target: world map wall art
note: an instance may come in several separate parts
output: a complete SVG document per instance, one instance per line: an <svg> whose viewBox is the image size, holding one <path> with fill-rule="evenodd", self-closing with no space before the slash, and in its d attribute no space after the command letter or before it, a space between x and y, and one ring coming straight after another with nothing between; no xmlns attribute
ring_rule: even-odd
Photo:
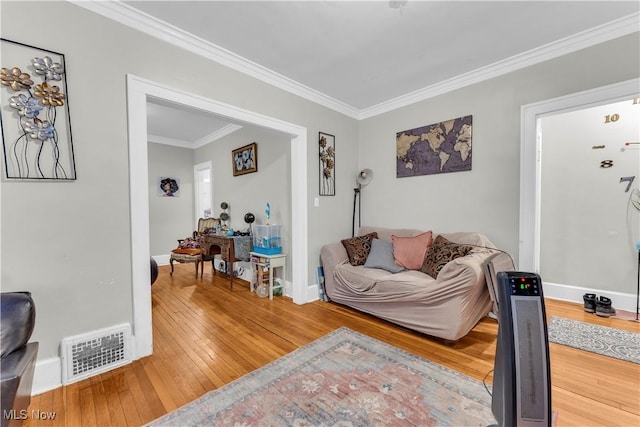
<svg viewBox="0 0 640 427"><path fill-rule="evenodd" d="M397 178L453 172L468 171L472 169L472 115L466 116L396 133L396 139L397 149L396 153L397 171Z"/></svg>

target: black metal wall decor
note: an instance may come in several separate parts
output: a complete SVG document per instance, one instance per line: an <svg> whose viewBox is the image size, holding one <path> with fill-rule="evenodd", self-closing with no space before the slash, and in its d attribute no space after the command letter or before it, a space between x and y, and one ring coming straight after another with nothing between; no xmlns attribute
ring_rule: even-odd
<svg viewBox="0 0 640 427"><path fill-rule="evenodd" d="M319 196L335 196L335 136L319 131Z"/></svg>
<svg viewBox="0 0 640 427"><path fill-rule="evenodd" d="M0 39L2 54L2 65L0 79L0 121L2 132L5 176L9 179L48 180L76 180L76 172L71 130L64 55L59 53L4 39Z"/></svg>

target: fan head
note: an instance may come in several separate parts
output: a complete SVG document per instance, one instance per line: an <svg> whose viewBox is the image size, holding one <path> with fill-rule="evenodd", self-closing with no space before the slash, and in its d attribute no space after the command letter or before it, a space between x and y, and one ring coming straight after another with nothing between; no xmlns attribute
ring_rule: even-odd
<svg viewBox="0 0 640 427"><path fill-rule="evenodd" d="M373 179L373 172L372 170L367 168L368 169L363 169L357 176L356 180L358 184L362 187L368 185Z"/></svg>
<svg viewBox="0 0 640 427"><path fill-rule="evenodd" d="M640 212L640 190L636 189L634 189L631 194L630 197L630 202L635 209Z"/></svg>

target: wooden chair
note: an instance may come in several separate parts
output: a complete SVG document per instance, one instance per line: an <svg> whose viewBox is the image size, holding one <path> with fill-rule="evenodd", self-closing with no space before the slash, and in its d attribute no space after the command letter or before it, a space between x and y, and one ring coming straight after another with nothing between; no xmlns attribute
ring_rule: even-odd
<svg viewBox="0 0 640 427"><path fill-rule="evenodd" d="M178 239L179 246L175 249L171 251L170 259L171 271L172 276L174 269L173 262L186 263L195 263L195 276L198 277L198 267L200 267L200 277L203 276L204 261L213 261L214 254L210 253L208 257L203 256L203 252L199 245L202 234L215 230L217 224L221 222L219 218L200 218L198 221L198 229L192 233L192 239Z"/></svg>

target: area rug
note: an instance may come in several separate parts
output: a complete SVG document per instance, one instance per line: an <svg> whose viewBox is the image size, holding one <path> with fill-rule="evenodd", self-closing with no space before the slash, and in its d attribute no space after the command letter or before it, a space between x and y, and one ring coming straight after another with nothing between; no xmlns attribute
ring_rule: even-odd
<svg viewBox="0 0 640 427"><path fill-rule="evenodd" d="M548 341L607 356L640 364L640 334L623 330L578 321L559 317L552 316L548 325Z"/></svg>
<svg viewBox="0 0 640 427"><path fill-rule="evenodd" d="M149 426L213 426L224 425L247 426L373 426L394 425L433 426L485 426L495 423L491 410L491 398L481 382L387 344L361 334L347 328L341 328L219 389L209 392L198 399L150 423Z"/></svg>

